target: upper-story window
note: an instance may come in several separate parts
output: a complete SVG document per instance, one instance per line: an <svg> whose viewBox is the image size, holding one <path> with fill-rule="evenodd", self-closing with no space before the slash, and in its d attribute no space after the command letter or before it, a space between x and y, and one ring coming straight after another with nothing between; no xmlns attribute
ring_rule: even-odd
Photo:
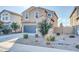
<svg viewBox="0 0 79 59"><path fill-rule="evenodd" d="M37 12L34 12L34 17L35 19L39 18L39 12L35 11Z"/></svg>
<svg viewBox="0 0 79 59"><path fill-rule="evenodd" d="M4 14L7 15L9 14Z"/></svg>
<svg viewBox="0 0 79 59"><path fill-rule="evenodd" d="M52 17L52 14L48 13L48 17Z"/></svg>
<svg viewBox="0 0 79 59"><path fill-rule="evenodd" d="M2 19L4 20L4 16Z"/></svg>
<svg viewBox="0 0 79 59"><path fill-rule="evenodd" d="M27 12L26 14L26 19L30 18L29 17L29 14Z"/></svg>
<svg viewBox="0 0 79 59"><path fill-rule="evenodd" d="M8 20L8 17L6 17L6 20Z"/></svg>
<svg viewBox="0 0 79 59"><path fill-rule="evenodd" d="M39 18L39 13L37 11L35 17L38 18Z"/></svg>
<svg viewBox="0 0 79 59"><path fill-rule="evenodd" d="M9 16L2 16L1 19L4 20L9 20L8 17Z"/></svg>
<svg viewBox="0 0 79 59"><path fill-rule="evenodd" d="M7 14L3 14L2 16L7 16L9 14L5 13Z"/></svg>

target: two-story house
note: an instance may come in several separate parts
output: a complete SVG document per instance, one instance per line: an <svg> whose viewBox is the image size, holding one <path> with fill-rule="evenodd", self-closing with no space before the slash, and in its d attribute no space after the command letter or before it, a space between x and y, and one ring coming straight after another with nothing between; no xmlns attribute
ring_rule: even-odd
<svg viewBox="0 0 79 59"><path fill-rule="evenodd" d="M11 27L11 25L14 21L16 23L21 27L17 30L20 31L21 31L22 27L22 23L21 19L22 21L22 16L21 15L14 12L12 12L8 10L2 10L0 13L0 19L4 24L6 27Z"/></svg>
<svg viewBox="0 0 79 59"><path fill-rule="evenodd" d="M74 32L77 34L79 34L79 6L76 6L70 16L70 25L74 28Z"/></svg>
<svg viewBox="0 0 79 59"><path fill-rule="evenodd" d="M70 25L73 26L79 25L79 7L77 7L79 6L75 7L71 15L70 16Z"/></svg>
<svg viewBox="0 0 79 59"><path fill-rule="evenodd" d="M35 7L33 6L31 7L26 10L22 12L23 18L22 22L23 24L23 32L30 33L34 33L32 34L37 33L39 33L38 28L38 23L41 21L46 19L47 21L52 23L53 27L57 27L58 25L58 17L56 13L54 12L56 11L52 11L44 8L39 7Z"/></svg>

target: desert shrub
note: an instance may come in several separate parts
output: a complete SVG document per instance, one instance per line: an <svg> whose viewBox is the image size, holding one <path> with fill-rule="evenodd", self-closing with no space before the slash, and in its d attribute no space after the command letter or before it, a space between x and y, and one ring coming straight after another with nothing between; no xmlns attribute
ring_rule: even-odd
<svg viewBox="0 0 79 59"><path fill-rule="evenodd" d="M59 36L60 34L61 33L57 33L55 34Z"/></svg>
<svg viewBox="0 0 79 59"><path fill-rule="evenodd" d="M55 36L50 36L50 40L53 41L55 41Z"/></svg>
<svg viewBox="0 0 79 59"><path fill-rule="evenodd" d="M28 34L24 34L23 37L25 39L29 38L28 37Z"/></svg>
<svg viewBox="0 0 79 59"><path fill-rule="evenodd" d="M75 38L75 36L74 35L70 35L69 38Z"/></svg>
<svg viewBox="0 0 79 59"><path fill-rule="evenodd" d="M35 34L35 38L38 38L39 37L38 34Z"/></svg>
<svg viewBox="0 0 79 59"><path fill-rule="evenodd" d="M51 41L55 41L55 36L47 34L45 37L46 42L48 45Z"/></svg>

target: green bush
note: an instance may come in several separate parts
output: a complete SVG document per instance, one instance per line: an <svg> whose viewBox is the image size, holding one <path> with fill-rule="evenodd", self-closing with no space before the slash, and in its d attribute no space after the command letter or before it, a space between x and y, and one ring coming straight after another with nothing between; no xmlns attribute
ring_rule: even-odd
<svg viewBox="0 0 79 59"><path fill-rule="evenodd" d="M24 36L24 39L26 39L28 38L28 34L24 34L23 38Z"/></svg>
<svg viewBox="0 0 79 59"><path fill-rule="evenodd" d="M74 46L78 49L79 49L79 45Z"/></svg>
<svg viewBox="0 0 79 59"><path fill-rule="evenodd" d="M3 34L7 34L11 33L11 29L8 29L6 28L2 30Z"/></svg>

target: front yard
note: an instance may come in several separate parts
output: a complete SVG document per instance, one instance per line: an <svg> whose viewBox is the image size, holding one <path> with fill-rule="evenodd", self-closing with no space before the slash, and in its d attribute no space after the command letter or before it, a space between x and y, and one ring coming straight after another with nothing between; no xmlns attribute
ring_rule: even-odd
<svg viewBox="0 0 79 59"><path fill-rule="evenodd" d="M79 45L79 38L78 40L79 36L75 36L75 38L69 38L70 35L61 35L59 36L55 35L55 41L53 41L49 44L46 44L46 42L44 38L42 37L38 37L36 41L35 35L29 35L27 39L21 38L16 41L16 43L18 43L28 45L38 46L52 48L62 49L66 50L79 51L79 49L78 49L75 47L78 43Z"/></svg>
<svg viewBox="0 0 79 59"><path fill-rule="evenodd" d="M7 47L9 50L11 48L14 47L14 45L18 44L29 45L29 46L37 46L37 47L48 47L48 48L56 48L56 49L60 49L60 50L79 51L79 49L76 48L76 45L79 44L79 36L75 36L75 38L69 38L70 34L67 35L60 35L60 36L55 35L55 41L51 41L51 43L50 44L46 44L45 38L42 37L39 37L37 38L37 41L35 35L30 35L29 33L28 38L27 39L22 38L23 37L23 33L19 33L19 34L11 34L11 35L8 35L6 36L6 35L5 36L0 36L0 49L4 49L2 47ZM16 40L16 41L14 40L15 41L14 43L14 45L11 46L9 49L6 45L9 45L10 46L10 43L13 44L12 39L19 38L19 39ZM17 47L18 49L22 48L22 47L19 48L16 46L16 48L14 48L16 50ZM25 47L24 49L26 49ZM0 50L1 52L2 50ZM10 42L11 41L11 42ZM8 43L8 44L7 43Z"/></svg>

